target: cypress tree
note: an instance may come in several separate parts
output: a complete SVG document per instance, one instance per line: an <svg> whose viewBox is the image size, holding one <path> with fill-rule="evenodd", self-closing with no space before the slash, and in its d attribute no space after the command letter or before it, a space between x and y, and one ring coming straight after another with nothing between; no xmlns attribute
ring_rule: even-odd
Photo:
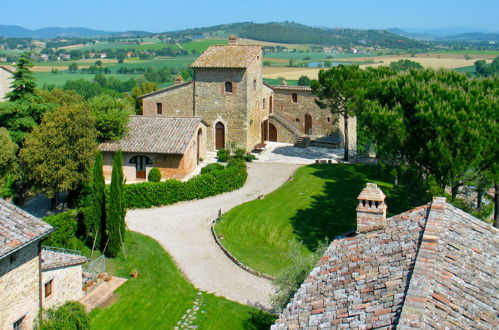
<svg viewBox="0 0 499 330"><path fill-rule="evenodd" d="M123 193L123 178L122 165L123 163L121 150L115 153L113 161L112 175L106 221L105 226L106 242L104 242L105 248L105 253L109 256L114 257L118 255L122 247L122 243L124 239L125 229L125 224L124 220L126 212L124 208Z"/></svg>
<svg viewBox="0 0 499 330"><path fill-rule="evenodd" d="M102 243L101 242L102 233L106 222L106 205L105 182L103 174L103 161L101 152L97 151L95 154L95 159L93 167L93 180L91 188L91 203L89 213L85 222L86 230L88 236L92 237L93 247L100 247Z"/></svg>

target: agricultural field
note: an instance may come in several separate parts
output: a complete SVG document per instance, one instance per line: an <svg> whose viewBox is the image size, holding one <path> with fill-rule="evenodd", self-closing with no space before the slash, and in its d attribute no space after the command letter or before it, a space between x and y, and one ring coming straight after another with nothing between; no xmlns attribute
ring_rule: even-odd
<svg viewBox="0 0 499 330"><path fill-rule="evenodd" d="M49 72L35 72L35 76L36 82L39 87L43 87L44 84L50 85L54 85L59 87L65 84L66 81L73 80L77 80L81 79L89 81L94 79L95 75L91 74L79 73L71 73L67 72L60 72L56 74ZM113 77L118 79L122 81L128 80L132 78L138 78L142 76L139 74L107 74L106 77Z"/></svg>

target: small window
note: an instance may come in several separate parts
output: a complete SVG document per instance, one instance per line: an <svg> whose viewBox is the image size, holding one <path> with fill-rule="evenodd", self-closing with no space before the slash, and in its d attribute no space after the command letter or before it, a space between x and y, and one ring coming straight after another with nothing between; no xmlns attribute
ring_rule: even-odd
<svg viewBox="0 0 499 330"><path fill-rule="evenodd" d="M230 82L225 82L225 93L232 93L233 91L233 84Z"/></svg>
<svg viewBox="0 0 499 330"><path fill-rule="evenodd" d="M297 118L296 117L295 122L299 123L301 121L299 120L301 119Z"/></svg>
<svg viewBox="0 0 499 330"><path fill-rule="evenodd" d="M23 317L13 323L13 330L21 330L23 327L23 322L25 317L23 315Z"/></svg>
<svg viewBox="0 0 499 330"><path fill-rule="evenodd" d="M292 96L292 101L293 103L297 103L298 101L298 97L296 93L293 93Z"/></svg>
<svg viewBox="0 0 499 330"><path fill-rule="evenodd" d="M254 79L253 82L253 90L256 91L257 83L256 79Z"/></svg>
<svg viewBox="0 0 499 330"><path fill-rule="evenodd" d="M327 121L328 123L331 122L331 118L329 117L327 117Z"/></svg>
<svg viewBox="0 0 499 330"><path fill-rule="evenodd" d="M263 98L262 102L262 106L264 110L266 107L266 102L265 98Z"/></svg>
<svg viewBox="0 0 499 330"><path fill-rule="evenodd" d="M157 110L157 114L162 114L162 103L156 103Z"/></svg>
<svg viewBox="0 0 499 330"><path fill-rule="evenodd" d="M52 288L53 280L51 280L44 284L45 297L49 297L52 293Z"/></svg>

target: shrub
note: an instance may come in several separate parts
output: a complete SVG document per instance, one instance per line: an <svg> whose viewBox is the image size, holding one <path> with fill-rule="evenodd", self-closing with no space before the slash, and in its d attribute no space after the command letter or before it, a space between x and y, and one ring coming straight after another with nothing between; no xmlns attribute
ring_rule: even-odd
<svg viewBox="0 0 499 330"><path fill-rule="evenodd" d="M239 148L234 151L234 158L239 159L245 159L246 154L246 150L242 148Z"/></svg>
<svg viewBox="0 0 499 330"><path fill-rule="evenodd" d="M74 209L66 212L46 217L43 220L53 226L55 229L42 243L46 245L63 248L81 250L83 247L83 243L77 238L78 226L78 213Z"/></svg>
<svg viewBox="0 0 499 330"><path fill-rule="evenodd" d="M229 153L228 150L224 149L219 149L217 152L217 158L219 162L225 162L227 161L229 157Z"/></svg>
<svg viewBox="0 0 499 330"><path fill-rule="evenodd" d="M246 165L244 160L230 159L226 168L215 169L217 166L212 166L202 174L194 177L188 181L182 182L175 180L168 180L164 182L150 182L127 185L124 186L124 198L126 208L149 208L155 206L169 205L177 202L204 198L226 192L235 190L243 186L247 178Z"/></svg>
<svg viewBox="0 0 499 330"><path fill-rule="evenodd" d="M34 329L43 330L55 330L64 329L85 330L90 329L90 319L83 305L75 301L69 301L58 308L52 308L43 312L43 316L39 325Z"/></svg>
<svg viewBox="0 0 499 330"><path fill-rule="evenodd" d="M273 323L277 320L278 316L269 313L258 309L256 309L249 312L247 318L243 322L243 329L248 330L265 330L270 329Z"/></svg>
<svg viewBox="0 0 499 330"><path fill-rule="evenodd" d="M248 153L247 155L246 153L245 160L248 162L253 162L251 161L256 160L256 156L254 154Z"/></svg>
<svg viewBox="0 0 499 330"><path fill-rule="evenodd" d="M161 180L161 173L159 169L155 167L149 171L148 177L148 181L151 182L160 182Z"/></svg>
<svg viewBox="0 0 499 330"><path fill-rule="evenodd" d="M216 163L211 163L213 164L209 164L201 169L201 174L204 174L209 173L213 171L222 170L225 168L223 165Z"/></svg>

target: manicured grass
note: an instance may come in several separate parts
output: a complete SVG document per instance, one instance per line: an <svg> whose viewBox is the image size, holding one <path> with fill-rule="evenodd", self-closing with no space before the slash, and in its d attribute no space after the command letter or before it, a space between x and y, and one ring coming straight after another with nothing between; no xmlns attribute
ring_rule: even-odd
<svg viewBox="0 0 499 330"><path fill-rule="evenodd" d="M107 260L107 272L113 275L130 279L115 292L119 297L118 301L103 309L97 309L91 312L91 324L93 329L172 329L188 309L193 306L193 302L197 297L201 302L200 309L193 324L202 329L242 329L242 324L254 308L236 303L217 296L196 290L181 274L170 257L158 243L149 237L133 232L128 231L125 244L127 260L121 255L116 258ZM130 271L134 269L138 270L140 274L137 279L130 278Z"/></svg>
<svg viewBox="0 0 499 330"><path fill-rule="evenodd" d="M224 234L223 243L240 261L256 270L272 275L276 275L291 262L287 255L292 241L303 241L304 253L309 253L317 247L318 242L326 238L330 240L339 234L355 229L357 197L367 182L376 182L387 196L388 215L396 215L413 207L426 203L429 199L420 187L416 180L401 178L399 185L393 186L394 178L376 166L368 165L343 165L312 165L299 168L294 175L292 180L287 182L281 187L261 200L255 200L241 205L226 213L216 227L217 234Z"/></svg>

